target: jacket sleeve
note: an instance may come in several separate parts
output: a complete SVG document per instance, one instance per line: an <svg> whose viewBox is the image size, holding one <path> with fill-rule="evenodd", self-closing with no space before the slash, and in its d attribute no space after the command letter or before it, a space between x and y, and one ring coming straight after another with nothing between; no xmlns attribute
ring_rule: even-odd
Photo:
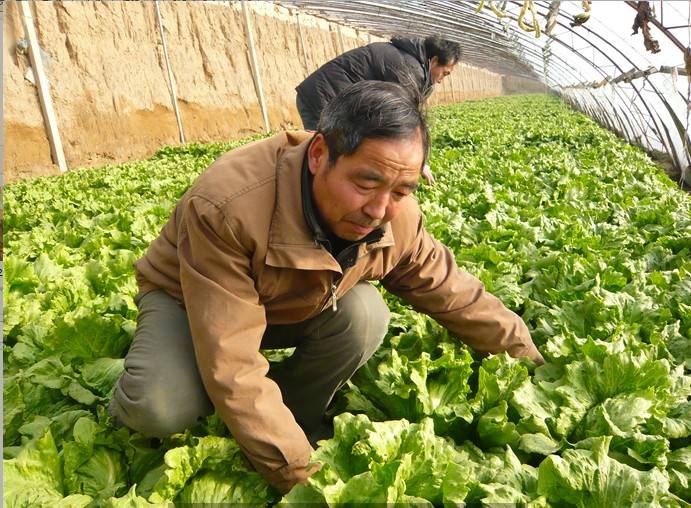
<svg viewBox="0 0 691 508"><path fill-rule="evenodd" d="M308 463L312 449L304 433L295 420L291 412L283 403L279 387L267 377L268 363L259 351L266 324L264 309L259 300L250 271L250 254L237 238L216 207L203 199L191 197L178 220L178 253L180 265L180 278L199 370L207 392L214 406L257 471L272 485L285 492L297 483L304 482L310 474Z"/></svg>
<svg viewBox="0 0 691 508"><path fill-rule="evenodd" d="M423 227L422 216L419 212L410 227L415 229L411 233L413 239L394 269L381 281L387 290L409 302L414 308L429 315L479 353L498 353L506 351L513 357L527 356L540 365L545 362L533 343L526 325L519 316L505 307L500 300L486 291L480 280L458 268L453 253L445 246L430 236Z"/></svg>

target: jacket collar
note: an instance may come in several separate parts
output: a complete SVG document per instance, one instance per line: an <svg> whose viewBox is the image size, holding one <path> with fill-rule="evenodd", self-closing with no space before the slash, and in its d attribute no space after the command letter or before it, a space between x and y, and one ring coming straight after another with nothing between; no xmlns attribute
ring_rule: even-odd
<svg viewBox="0 0 691 508"><path fill-rule="evenodd" d="M313 179L308 167L308 162L306 152L301 165L301 197L303 214L307 225L312 234L315 245L326 245L328 249L329 240L327 235L323 230L317 216L314 206L314 202L312 194L312 181Z"/></svg>
<svg viewBox="0 0 691 508"><path fill-rule="evenodd" d="M303 171L308 171L306 165L306 150L314 137L310 137L298 144L288 145L278 157L276 168L276 197L275 206L270 227L266 263L271 266L309 270L331 270L342 273L339 263L324 246L326 237L316 218L311 197L310 183L303 178ZM373 236L370 243L363 242L358 250L360 255L375 249L394 245L394 238L389 223L381 227L383 233L378 240ZM307 192L308 199L302 199Z"/></svg>

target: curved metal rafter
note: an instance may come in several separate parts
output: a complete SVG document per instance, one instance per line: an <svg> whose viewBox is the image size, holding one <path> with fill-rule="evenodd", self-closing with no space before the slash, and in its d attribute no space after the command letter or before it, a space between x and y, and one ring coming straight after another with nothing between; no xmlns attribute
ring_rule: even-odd
<svg viewBox="0 0 691 508"><path fill-rule="evenodd" d="M615 105L606 95L605 98L610 105L611 110L615 112L617 119L621 124L621 128L613 128L612 130L623 132L627 132L622 120L617 113L618 109ZM586 61L588 61L581 51L574 49L564 42L554 39L559 43L565 46L577 56ZM595 101L599 108L605 111L607 110L600 105L600 102L595 94L589 89L585 89L582 91L588 91L588 95ZM593 67L597 69L604 78L606 76L606 72L599 66L592 63ZM622 92L617 88L612 89L625 104L625 99L621 97ZM638 123L639 130L644 133L646 132L645 125ZM636 132L627 116L626 118L632 131ZM608 121L602 122L609 126L611 122ZM553 58L557 58L557 55L552 55ZM637 109L639 107L634 104Z"/></svg>
<svg viewBox="0 0 691 508"><path fill-rule="evenodd" d="M674 141L659 112L653 111L642 94L643 87L649 87L669 110L669 104L655 84L645 74L640 88L632 83L631 88L636 98L632 101L627 98L620 86L612 86L617 99L582 86L585 79L555 52L550 57L547 69L543 57L544 39L537 39L513 26L518 16L514 9L523 7L523 1L510 1L505 20L501 20L488 10L476 12L477 5L457 0L276 0L279 4L300 9L333 22L342 23L384 37L397 33L404 35L423 36L441 33L447 38L461 44L464 62L494 72L543 82L552 88L561 89L562 96L577 107L580 103L586 113L631 141L638 141L644 138L650 149L657 141L673 157L676 165L682 165L674 147ZM610 79L603 66L616 68L621 75L626 72L618 61L628 62L636 71L642 71L626 53L598 33L583 24L575 30L567 25L573 20L570 14L558 12L557 25L565 31L549 39L574 54L604 79ZM653 24L679 48L685 50L677 39L656 19ZM545 20L549 2L535 2L537 14L540 20ZM567 43L564 33L585 43L583 48ZM608 64L598 65L595 60L595 54L602 56ZM592 51L592 59L587 56L587 51ZM634 2L625 2L635 9ZM630 111L625 111L625 105L629 105Z"/></svg>
<svg viewBox="0 0 691 508"><path fill-rule="evenodd" d="M572 46L555 36L550 38L554 41L564 46L580 57L594 68L602 71L593 60L587 58L582 52L582 49L591 48L593 52L597 51L609 61L618 69L620 73L624 72L623 68L605 52L591 41L565 24L558 21L557 25L564 29L564 30L581 39L588 45L584 48L577 50ZM649 113L649 118L654 122L652 126L656 133L658 141L673 158L676 165L680 166L681 164L673 147L673 143L669 131L665 128L663 123L658 123L653 113L638 89L633 85L631 85L643 105ZM636 69L640 68L615 46L598 34L584 26L580 26L578 30L582 29L596 36L627 60ZM618 112L618 108L607 97L607 101L611 106L610 111L613 112L622 126L621 128L611 127L615 132L626 133L623 122ZM650 86L661 99L664 100L661 93L657 89L653 83L648 80L646 75L646 80L649 82ZM649 142L646 129L644 126L639 125L641 131L646 138L651 149L653 144ZM571 20L570 16L559 11L559 16L569 21ZM636 108L640 116L644 116L634 101L631 105ZM609 120L600 123L610 126L612 125ZM513 1L511 3L521 7L521 2ZM598 107L607 112L607 110L600 105L597 99ZM628 122L628 116L624 115ZM546 14L539 13L544 17ZM609 118L606 114L604 118ZM512 15L508 12L510 18Z"/></svg>
<svg viewBox="0 0 691 508"><path fill-rule="evenodd" d="M426 2L428 8L423 10L419 9L419 2L402 1L394 4L366 0L332 1L281 0L279 4L294 6L334 22L347 22L357 28L370 30L379 35L389 35L395 33L423 36L439 33L439 27L444 26L444 35L460 43L467 63L506 75L516 75L529 79L540 80L531 67L517 58L515 52L516 44L507 38L497 25L489 20L473 19L473 23L465 22L466 16L474 12L465 5L452 3L457 7L464 7L451 13L448 9L452 2ZM405 15L414 16L413 20L406 20ZM418 4L416 11L411 4Z"/></svg>
<svg viewBox="0 0 691 508"><path fill-rule="evenodd" d="M551 40L562 45L589 64L600 73L602 77L606 77L607 73L598 65L584 55L583 56L582 50L577 50L565 42L555 37L551 37ZM623 123L617 112L617 108L608 97L607 100L610 104L612 112L614 111L621 125L619 128L612 128L612 130L620 132L627 132ZM574 32L571 28L557 20L557 25L560 26L570 32ZM619 68L618 64L611 59L607 54L603 53L604 56L613 64ZM602 110L605 111L593 94L589 94ZM643 125L639 124L640 131L645 134L646 130ZM513 15L507 12L507 16L516 19ZM608 121L602 122L603 123L609 126L612 124ZM552 54L552 57L559 58L557 54ZM520 34L519 37L528 37L524 34ZM617 95L620 95L618 89L615 89ZM515 4L522 5L518 2L511 2ZM629 122L630 128L635 131L633 128ZM587 39L583 38L585 41L589 42ZM567 17L563 13L562 16ZM580 34L576 34L581 38ZM532 45L536 45L534 41ZM565 61L565 65L568 66Z"/></svg>

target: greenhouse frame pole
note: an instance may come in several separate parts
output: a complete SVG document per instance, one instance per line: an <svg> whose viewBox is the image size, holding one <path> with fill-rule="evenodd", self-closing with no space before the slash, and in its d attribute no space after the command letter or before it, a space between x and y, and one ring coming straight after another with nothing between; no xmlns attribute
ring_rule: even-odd
<svg viewBox="0 0 691 508"><path fill-rule="evenodd" d="M491 45L480 42L480 45L486 47L492 47L492 49L500 52L499 56L500 60L503 60L508 63L511 56L517 59L512 64L513 67L517 66L523 66L530 69L530 61L524 62L520 55L516 55L512 52L502 51L502 48L507 48L515 47L515 43L513 46L508 42L515 39L503 39L504 35L499 32L496 32L503 38ZM320 5L318 9L321 13L328 16L327 12L330 14L341 13L345 13L349 21L362 24L364 23L371 29L372 22L365 23L362 18L364 13L360 11L355 11L351 8L333 7L331 3L327 6ZM474 26L473 30L482 33L487 33L491 34L495 33L494 28L495 19L490 23L482 16L479 23L480 26ZM531 54L536 52L531 48L534 48L535 44L528 41L524 34L511 31L524 45L523 50ZM377 7L377 16L388 18L393 20L397 17L387 13L390 11L399 10L400 8L396 8L384 5ZM317 7L315 2L299 2L300 5L304 7L311 6ZM525 72L519 71L517 72L514 70L513 74L521 75L535 79L535 75L527 76ZM371 2L358 2L358 5L367 7L375 5ZM450 23L455 26L464 26L466 23L458 23L455 19ZM449 19L450 15L442 9L442 18ZM375 26L380 26L384 30L389 29L383 24L379 23ZM624 132L626 132L625 124L621 123L621 118L618 118L621 124ZM648 128L641 127L642 132L647 132ZM598 104L598 109L602 108L598 101L594 102ZM576 52L579 57L584 58L580 53ZM600 70L600 71L604 77L607 74ZM562 44L564 44L561 40L555 39ZM615 115L618 108L614 108ZM593 44L586 40L590 46ZM568 49L575 52L572 47ZM611 102L607 97L606 102ZM408 10L403 9L407 12L413 12ZM618 90L616 92L619 96L620 94ZM427 23L422 21L423 25ZM503 56L505 52L507 56ZM462 35L456 34L459 35L462 39ZM626 119L627 123L630 120Z"/></svg>
<svg viewBox="0 0 691 508"><path fill-rule="evenodd" d="M246 0L241 0L248 45L251 67L256 91L258 98L266 133L270 132L270 126L265 102L261 77L255 50L254 40L249 12L246 4Z"/></svg>
<svg viewBox="0 0 691 508"><path fill-rule="evenodd" d="M48 81L40 54L40 49L29 2L20 0L19 4L22 14L22 19L29 44L29 51L30 61L33 69L39 96L39 100L44 119L47 124L47 133L53 162L57 164L61 173L65 173L68 169L58 128L56 115L54 110Z"/></svg>
<svg viewBox="0 0 691 508"><path fill-rule="evenodd" d="M163 22L159 7L159 0L155 0L154 4L162 43L162 47L166 66L172 104L174 111L179 132L179 137L182 144L186 143L185 137L180 114L178 106L175 82L172 72L172 68L169 60L166 40L164 30Z"/></svg>
<svg viewBox="0 0 691 508"><path fill-rule="evenodd" d="M352 2L336 2L296 1L302 8L315 11L331 21L335 17L346 19L350 25L365 27L369 30L376 29L388 32L392 30L391 25L401 20L401 13L414 15L415 22L405 25L411 30L436 29L441 21L446 25L450 36L466 42L468 33L485 34L488 40L491 35L492 43L473 40L473 48L489 48L495 55L491 58L483 57L482 52L473 51L474 59L481 62L479 66L485 66L491 70L498 66L504 70L493 70L502 74L508 74L506 67L513 70L509 73L534 79L541 79L534 74L539 67L531 57L535 52L536 44L528 41L526 36L511 29L505 21L499 20L484 11L477 14L474 8L464 3L448 1L444 2L429 2L435 7L433 21L430 9L421 10L416 7L420 2L403 0L394 5L366 0ZM613 117L604 123L613 122L625 135L630 131L637 132L642 118L636 114L632 119L628 115L622 116L620 109L612 104L613 99L608 96L599 97L593 93L581 96L586 100L592 95L591 106L603 112L610 110L604 104L611 104ZM651 115L652 122L640 127L641 132L648 138L648 132L654 133L666 150L670 150L671 139L660 128L657 118ZM602 49L583 36L560 23L566 30L586 41L590 48L603 54L609 62L616 64ZM650 107L635 86L634 91L650 114ZM473 16L474 22L470 25L463 17ZM614 86L614 93L622 100L621 91ZM571 20L564 12L559 12L559 18ZM571 47L572 52L588 61L585 57ZM640 104L633 103L634 111L640 111ZM510 2L521 7L523 2ZM509 13L509 19L515 19L515 15ZM597 68L591 60L589 64ZM617 52L616 47L609 44ZM538 56L537 61L543 60Z"/></svg>
<svg viewBox="0 0 691 508"><path fill-rule="evenodd" d="M419 31L420 27L428 27L432 32L438 29L439 21L445 21L451 29L450 34L455 36L461 40L465 39L468 33L476 33L481 37L488 39L494 33L504 33L492 31L492 26L487 24L484 19L480 19L482 26L459 22L457 18L440 11L434 16L430 14L413 11L400 6L395 7L368 1L357 2L357 7L363 8L356 11L348 4L343 3L335 4L330 3L326 4L315 2L295 2L299 6L308 11L313 10L312 14L318 17L323 16L330 22L335 22L331 16L345 18L352 26L364 26L367 30L378 29L389 32L390 26L383 25L366 17L376 11L376 17L388 19L393 22L400 21L400 12L416 15L416 25L409 29ZM480 39L473 42L477 48L486 47L492 50L502 48L509 49L513 47L508 41L501 38L492 44ZM508 62L510 61L503 52L498 56ZM529 78L535 76L524 74ZM347 9L344 5L348 5Z"/></svg>

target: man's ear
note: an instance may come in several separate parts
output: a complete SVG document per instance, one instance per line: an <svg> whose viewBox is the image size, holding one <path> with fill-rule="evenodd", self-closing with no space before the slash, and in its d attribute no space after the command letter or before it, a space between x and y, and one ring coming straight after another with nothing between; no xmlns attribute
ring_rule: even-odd
<svg viewBox="0 0 691 508"><path fill-rule="evenodd" d="M436 55L430 58L430 68L438 65L439 61L438 57Z"/></svg>
<svg viewBox="0 0 691 508"><path fill-rule="evenodd" d="M308 167L313 176L328 166L329 156L328 146L322 133L317 133L308 147L307 155L308 159Z"/></svg>

